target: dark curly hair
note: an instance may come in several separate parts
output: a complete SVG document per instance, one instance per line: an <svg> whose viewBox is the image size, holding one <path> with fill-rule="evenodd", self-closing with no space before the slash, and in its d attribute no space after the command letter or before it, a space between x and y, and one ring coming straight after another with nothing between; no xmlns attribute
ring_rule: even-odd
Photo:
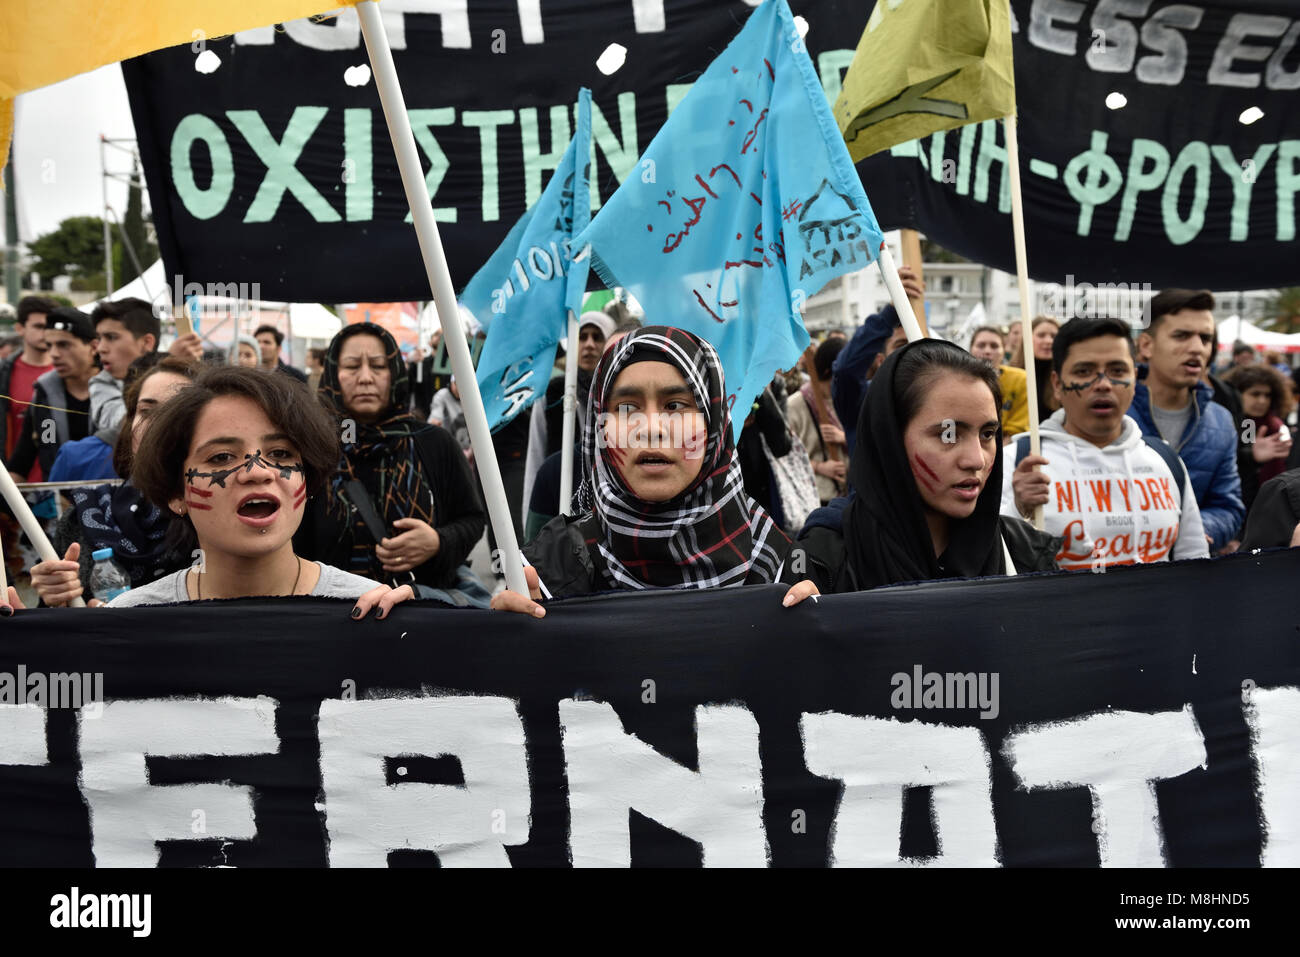
<svg viewBox="0 0 1300 957"><path fill-rule="evenodd" d="M341 451L337 425L322 407L308 400L302 385L287 376L232 366L208 366L199 373L193 384L163 406L146 433L135 459L131 480L146 498L163 509L172 501L183 497L183 467L193 441L195 425L204 408L215 399L228 396L244 397L258 405L275 425L285 433L301 454L308 494L317 492L336 468Z"/></svg>
<svg viewBox="0 0 1300 957"><path fill-rule="evenodd" d="M1280 417L1289 401L1289 393L1286 381L1280 372L1270 366L1263 364L1254 364L1232 368L1223 376L1225 380L1243 394L1248 390L1259 385L1266 385L1271 391L1269 414Z"/></svg>

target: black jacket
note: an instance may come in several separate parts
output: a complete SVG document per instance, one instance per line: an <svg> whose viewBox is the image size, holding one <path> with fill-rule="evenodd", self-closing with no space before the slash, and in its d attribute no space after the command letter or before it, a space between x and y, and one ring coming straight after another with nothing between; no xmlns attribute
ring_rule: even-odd
<svg viewBox="0 0 1300 957"><path fill-rule="evenodd" d="M582 517L558 515L544 526L537 535L523 550L528 560L554 599L567 598L609 590L602 573L595 566L580 523Z"/></svg>
<svg viewBox="0 0 1300 957"><path fill-rule="evenodd" d="M1265 482L1260 488L1247 518L1240 550L1245 551L1262 548L1289 547L1296 526L1300 521L1300 469L1291 469Z"/></svg>
<svg viewBox="0 0 1300 957"><path fill-rule="evenodd" d="M415 436L419 462L434 496L434 514L440 542L438 554L414 570L415 582L437 589L455 588L458 578L458 569L482 535L486 522L486 514L464 455L455 439L444 428L429 426ZM355 526L351 514L344 520L328 509L328 493L322 492L313 497L311 509L294 539L296 552L303 557L350 570Z"/></svg>
<svg viewBox="0 0 1300 957"><path fill-rule="evenodd" d="M307 373L297 368L287 364L281 359L274 371L283 373L297 380L305 385L308 381Z"/></svg>
<svg viewBox="0 0 1300 957"><path fill-rule="evenodd" d="M48 478L60 448L66 443L84 438L89 434L90 399L76 400L67 394L63 381L55 372L48 372L37 379L23 422L23 433L19 438L7 463L11 472L26 476L35 462L40 462L43 478ZM55 425L52 442L47 432L47 421Z"/></svg>
<svg viewBox="0 0 1300 957"><path fill-rule="evenodd" d="M845 552L842 530L826 525L808 525L787 560L782 581L792 584L803 579L811 579L823 594L858 591L856 584L848 579L844 560ZM1060 537L1052 536L1015 517L1000 516L1000 528L1017 573L1056 571L1058 567L1055 560L1063 541Z"/></svg>

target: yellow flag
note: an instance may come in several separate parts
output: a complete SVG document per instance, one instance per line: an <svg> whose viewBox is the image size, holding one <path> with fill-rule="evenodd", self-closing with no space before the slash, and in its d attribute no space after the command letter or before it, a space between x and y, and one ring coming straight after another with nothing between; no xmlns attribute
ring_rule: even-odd
<svg viewBox="0 0 1300 957"><path fill-rule="evenodd" d="M0 10L0 169L5 165L12 130L13 100L17 95L106 65L170 46L201 43L243 30L302 18L356 4L357 0L143 0L132 3L117 3L106 0L6 0Z"/></svg>
<svg viewBox="0 0 1300 957"><path fill-rule="evenodd" d="M937 131L1014 113L1015 97L1010 26L1009 0L877 0L833 109L854 162L890 147Z"/></svg>

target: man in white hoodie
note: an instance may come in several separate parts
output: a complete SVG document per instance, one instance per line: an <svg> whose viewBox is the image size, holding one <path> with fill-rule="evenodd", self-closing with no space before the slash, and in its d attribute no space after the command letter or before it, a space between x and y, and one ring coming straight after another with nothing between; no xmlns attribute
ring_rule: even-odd
<svg viewBox="0 0 1300 957"><path fill-rule="evenodd" d="M1117 319L1075 318L1061 326L1053 345L1051 385L1061 406L1041 427L1042 456L1028 455L1029 435L1018 436L1007 450L1003 485L1002 514L1029 517L1037 505L1043 505L1046 532L1064 538L1057 560L1060 568L1102 571L1109 566L1209 556L1199 509L1186 468L1170 447L1159 439L1145 439L1136 423L1126 415L1134 395L1136 372L1129 348L1129 327Z"/></svg>

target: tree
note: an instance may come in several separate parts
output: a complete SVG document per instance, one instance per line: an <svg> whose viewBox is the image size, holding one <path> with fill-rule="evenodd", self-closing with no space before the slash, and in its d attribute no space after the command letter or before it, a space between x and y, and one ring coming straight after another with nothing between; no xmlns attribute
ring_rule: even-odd
<svg viewBox="0 0 1300 957"><path fill-rule="evenodd" d="M1270 317L1263 325L1278 332L1291 333L1300 331L1300 287L1279 288L1276 296L1267 307Z"/></svg>
<svg viewBox="0 0 1300 957"><path fill-rule="evenodd" d="M927 238L921 238L922 262L947 263L967 263L969 260L941 246L936 242Z"/></svg>
<svg viewBox="0 0 1300 957"><path fill-rule="evenodd" d="M150 242L142 207L141 176L137 162L133 167L132 179L126 209L122 223L122 230L131 249L138 258L140 269L146 269L158 256L157 246ZM139 276L128 250L122 249L121 264L115 275L115 281L118 288ZM121 234L114 234L114 244L120 245Z"/></svg>
<svg viewBox="0 0 1300 957"><path fill-rule="evenodd" d="M103 223L99 217L87 216L75 216L63 220L57 229L32 241L28 247L32 262L30 268L39 273L43 289L51 289L54 276L66 274L87 278L99 274L101 286L104 256Z"/></svg>

